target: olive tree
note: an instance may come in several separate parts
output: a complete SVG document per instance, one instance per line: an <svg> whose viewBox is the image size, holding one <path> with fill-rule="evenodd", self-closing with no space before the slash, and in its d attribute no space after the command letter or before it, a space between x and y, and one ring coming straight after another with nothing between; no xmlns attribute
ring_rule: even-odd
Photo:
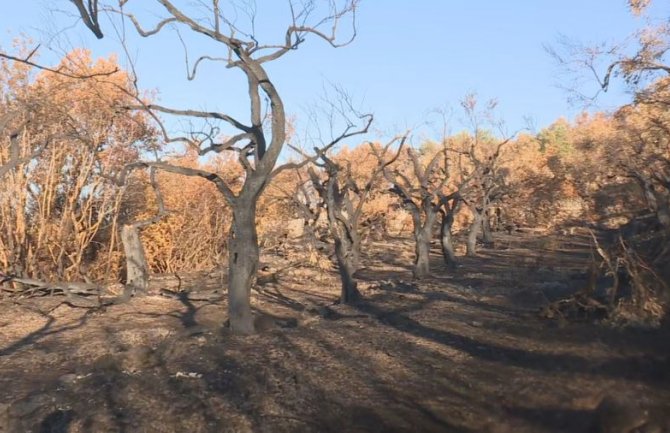
<svg viewBox="0 0 670 433"><path fill-rule="evenodd" d="M364 207L375 184L385 169L397 159L407 136L394 138L381 148L370 142L371 151L378 157L378 163L361 186L357 182L351 168L351 161L344 163L338 162L324 153L320 153L319 162L314 162L319 172L310 166L309 174L313 186L318 193L327 212L327 218L329 230L334 243L334 250L342 285L341 290L340 303L354 303L360 296L354 276L359 267L361 242L360 230L359 226ZM386 156L396 141L401 141L395 156L390 157Z"/></svg>
<svg viewBox="0 0 670 433"><path fill-rule="evenodd" d="M275 167L287 137L287 116L283 98L267 72L267 65L298 49L309 36L323 40L335 48L350 43L356 35L355 20L358 0L327 1L287 2L289 20L280 41L263 43L255 28L259 9L255 3L223 2L218 0L204 1L181 6L169 0L140 1L122 0L115 5L105 2L89 2L85 8L80 0L74 2L86 25L93 28L97 37L103 35L96 19L102 11L113 20L118 19L115 29L130 25L142 37L156 37L173 28L186 50L188 38L202 38L210 43L219 44L225 56L204 54L187 66L188 79L196 79L199 67L206 62L222 63L225 68L240 71L245 80L248 93L249 115L248 120L241 120L227 113L186 108L178 108L146 103L138 96L136 105L125 108L146 111L160 124L160 115L177 116L186 123L200 121L206 124L199 132L191 130L181 136L170 135L168 127L160 126L166 142L181 142L198 149L200 155L222 152L234 152L245 170L242 186L235 190L217 173L194 168L182 167L159 161L145 162L146 166L184 175L202 177L212 182L232 209L233 219L229 237L228 309L230 325L233 332L247 334L255 332L250 303L250 291L256 276L259 260L259 248L256 224L256 215L259 198L276 172L292 164ZM149 27L142 21L148 8L160 20ZM341 43L337 37L346 21L350 23L349 37ZM240 15L249 17L249 23L244 29L237 20ZM228 135L221 134L222 128L235 131ZM187 39L181 32L189 32Z"/></svg>
<svg viewBox="0 0 670 433"><path fill-rule="evenodd" d="M396 164L392 167L384 166L383 171L384 177L392 186L390 191L398 196L403 206L410 211L413 223L413 234L415 242L415 258L413 270L413 276L417 279L428 277L430 273L430 249L434 226L443 204L442 192L449 179L446 162L447 153L445 148L438 150L424 162L421 154L409 146L406 151L407 159L401 164ZM378 154L379 164L383 163L382 155Z"/></svg>

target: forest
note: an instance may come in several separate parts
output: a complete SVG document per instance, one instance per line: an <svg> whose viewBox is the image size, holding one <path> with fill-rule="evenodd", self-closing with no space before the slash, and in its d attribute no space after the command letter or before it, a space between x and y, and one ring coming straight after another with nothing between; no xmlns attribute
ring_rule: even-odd
<svg viewBox="0 0 670 433"><path fill-rule="evenodd" d="M273 79L273 65L286 56L310 55L303 44L325 56L356 43L359 0L285 2L289 18L269 41L255 23L263 2L154 0L140 8L138 0L68 0L59 5L77 19L73 29L102 41L119 40L118 55L99 57L89 48L74 46L53 63L41 56L41 47L25 34L0 52L0 432L515 432L670 433L670 17L651 21L629 38L627 50L565 43L546 49L557 70L591 75L595 94L617 84L629 89L632 101L615 109L556 118L549 126L508 131L496 100L465 91L451 112L433 109L431 135L409 128L378 132L376 113L361 110L347 90L334 85L322 103L301 119ZM131 62L135 40L119 36L121 29L145 41L176 33L185 53L193 40L206 39L210 51L199 56L170 52L186 64L184 81L196 80L204 67L228 72L242 83L246 117L208 109L162 105L161 90L146 86ZM655 0L628 0L629 14L647 18Z"/></svg>

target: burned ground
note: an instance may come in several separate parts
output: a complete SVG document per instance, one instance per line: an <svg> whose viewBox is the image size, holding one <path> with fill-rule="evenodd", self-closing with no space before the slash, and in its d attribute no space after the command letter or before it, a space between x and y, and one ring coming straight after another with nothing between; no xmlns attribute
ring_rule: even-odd
<svg viewBox="0 0 670 433"><path fill-rule="evenodd" d="M613 395L651 407L670 401L670 342L667 328L651 329L599 323L593 320L549 320L537 314L542 306L585 285L589 259L583 238L518 235L498 237L495 249L484 249L478 258L462 258L460 268L448 271L434 250L432 278L411 281L412 242L397 238L371 244L358 277L364 300L353 306L335 305L340 286L336 273L294 266L258 284L252 298L256 310L274 318L275 327L250 337L231 335L223 326L226 320L225 296L216 291L221 274L183 278L184 293L176 297L150 296L99 309L73 308L57 298L3 302L0 323L0 424L8 432L252 432L590 432L595 409L604 396ZM278 256L263 258L270 270L282 269L288 264ZM153 284L167 284L167 275Z"/></svg>

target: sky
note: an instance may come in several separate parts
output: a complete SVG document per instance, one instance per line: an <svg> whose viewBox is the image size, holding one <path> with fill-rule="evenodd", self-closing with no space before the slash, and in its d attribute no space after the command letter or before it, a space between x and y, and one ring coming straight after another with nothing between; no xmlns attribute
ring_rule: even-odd
<svg viewBox="0 0 670 433"><path fill-rule="evenodd" d="M330 83L345 89L359 109L375 115L374 135L392 135L412 127L424 136L438 134L436 108L450 111L449 130L462 130L463 116L458 112L459 100L469 93L476 93L481 100L497 99L497 116L504 120L510 132L531 124L537 131L562 116L572 118L585 107L569 103L569 93L563 88L570 81L547 52L545 46L556 46L562 35L585 44L622 41L646 22L630 14L625 0L363 0L357 18L357 37L351 45L335 49L316 39L309 40L298 50L267 66L269 74L284 99L288 113L300 120L306 118L311 107L318 105ZM244 118L247 114L246 82L240 72L226 70L222 64L206 64L193 82L186 80L183 50L175 32L169 31L154 38L129 38L130 53L144 89L157 89L162 104L176 108L219 110ZM11 40L21 34L30 36L40 47L41 61L50 61L69 47L84 46L100 56L118 52L123 62L122 50L112 29L101 42L95 39L85 27L64 11L75 11L68 0L34 0L19 2L4 0L0 17L0 48L11 53ZM279 0L257 0L259 34L280 40L283 35L281 24L286 16L286 3ZM627 102L631 97L621 85L598 98L595 109L608 110ZM225 55L220 47L197 38L186 37L192 59L203 53ZM597 85L589 82L584 89L595 93ZM148 12L140 17L156 22Z"/></svg>

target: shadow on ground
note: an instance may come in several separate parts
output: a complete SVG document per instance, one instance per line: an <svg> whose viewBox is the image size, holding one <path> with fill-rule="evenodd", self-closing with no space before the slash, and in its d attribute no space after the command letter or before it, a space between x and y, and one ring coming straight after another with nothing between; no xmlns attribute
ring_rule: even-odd
<svg viewBox="0 0 670 433"><path fill-rule="evenodd" d="M0 425L7 431L63 432L184 432L589 432L594 409L603 396L612 394L647 403L670 401L670 352L667 335L659 331L622 330L585 323L558 324L538 318L534 310L544 297L521 299L539 283L560 282L567 286L584 265L579 252L568 253L565 242L556 256L527 240L533 249L508 243L505 250L484 250L479 258L463 259L457 271L446 270L437 254L433 258L434 277L413 282L405 260L412 255L410 242L397 240L377 245L365 259L369 266L358 274L364 299L354 306L334 305L339 288L335 273L323 276L306 267L284 274L275 284L254 292L254 308L277 317L295 317L296 328L278 328L250 337L231 336L224 328L226 300L203 301L184 292L175 299L147 297L100 311L76 309L63 305L45 314L38 303L27 305L3 304L0 328ZM385 262L390 245L397 260Z"/></svg>

